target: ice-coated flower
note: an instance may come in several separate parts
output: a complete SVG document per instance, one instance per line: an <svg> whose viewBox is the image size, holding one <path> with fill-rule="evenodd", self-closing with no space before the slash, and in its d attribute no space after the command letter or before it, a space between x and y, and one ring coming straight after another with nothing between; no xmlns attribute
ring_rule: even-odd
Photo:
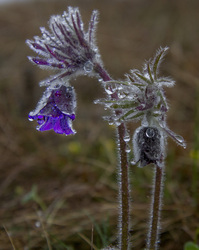
<svg viewBox="0 0 199 250"><path fill-rule="evenodd" d="M160 167L163 165L165 150L165 143L164 136L162 130L161 130L156 127L152 127L140 126L141 127L137 128L134 134L133 141L134 160L133 164L138 164L139 167L143 167L151 163L152 163Z"/></svg>
<svg viewBox="0 0 199 250"><path fill-rule="evenodd" d="M98 13L97 11L93 11L90 22L89 27L87 32L85 32L84 27L80 13L78 8L69 7L67 12L65 12L61 15L52 16L49 21L49 31L42 27L41 28L42 37L36 36L35 35L34 40L28 40L26 41L30 48L36 52L40 56L34 57L29 57L29 60L35 64L43 68L57 70L57 74L51 77L46 81L41 82L41 85L47 85L56 79L79 74L92 73L93 68L93 64L98 60L100 60L100 57L98 53L98 49L95 42L95 32L97 23Z"/></svg>
<svg viewBox="0 0 199 250"><path fill-rule="evenodd" d="M164 132L164 134L169 136L175 140L178 144L184 147L186 146L184 139L180 136L176 134L167 127L166 120L166 114L168 110L168 106L164 92L163 86L171 87L174 85L174 81L167 77L159 77L159 68L160 64L166 53L168 49L167 47L159 49L153 59L151 59L145 63L142 72L136 69L130 71L130 74L126 74L126 79L123 81L117 81L113 80L104 82L105 89L108 95L107 99L96 101L105 105L105 107L111 109L112 113L111 117L109 117L109 121L112 123L118 124L122 122L134 121L141 120L143 126L156 127ZM113 99L113 93L117 93L117 97Z"/></svg>
<svg viewBox="0 0 199 250"><path fill-rule="evenodd" d="M48 87L44 93L35 110L29 113L29 120L37 120L38 123L37 130L44 131L53 129L56 133L69 135L75 133L72 127L72 122L75 118L76 98L75 93L73 87L69 86L60 85L58 84L52 88Z"/></svg>

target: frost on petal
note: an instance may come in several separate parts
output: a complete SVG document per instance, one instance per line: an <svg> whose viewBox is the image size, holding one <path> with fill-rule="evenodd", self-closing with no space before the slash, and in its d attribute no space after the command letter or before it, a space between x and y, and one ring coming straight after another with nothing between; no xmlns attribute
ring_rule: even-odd
<svg viewBox="0 0 199 250"><path fill-rule="evenodd" d="M34 111L30 112L29 117L30 120L37 120L38 124L37 129L40 131L44 131L53 129L57 133L69 135L70 134L74 134L75 132L72 127L72 122L75 118L76 99L75 94L73 87L67 86L59 85L53 88L49 88L44 92L43 96Z"/></svg>
<svg viewBox="0 0 199 250"><path fill-rule="evenodd" d="M96 27L98 22L98 18L99 14L97 10L94 10L92 14L91 19L89 24L88 35L88 39L89 43L95 46L95 39Z"/></svg>
<svg viewBox="0 0 199 250"><path fill-rule="evenodd" d="M57 63L57 61L53 59L47 59L36 57L28 57L28 58L31 62L36 64L40 67L46 69L50 69L55 68L60 69L65 68L65 65L62 63Z"/></svg>
<svg viewBox="0 0 199 250"><path fill-rule="evenodd" d="M54 100L55 103L58 109L63 113L69 115L73 113L73 112L76 107L76 98L74 90L74 88L69 86L70 87L61 86L58 90L54 90L53 94Z"/></svg>

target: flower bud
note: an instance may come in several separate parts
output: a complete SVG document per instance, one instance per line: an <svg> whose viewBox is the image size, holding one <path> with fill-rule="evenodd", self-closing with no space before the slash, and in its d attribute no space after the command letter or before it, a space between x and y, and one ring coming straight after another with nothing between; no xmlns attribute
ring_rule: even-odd
<svg viewBox="0 0 199 250"><path fill-rule="evenodd" d="M154 126L149 127L147 127L142 126L137 129L136 130L133 138L134 156L134 163L138 163L139 161L139 167L143 167L151 163L152 163L160 167L161 167L164 159L164 138L163 133L159 128Z"/></svg>

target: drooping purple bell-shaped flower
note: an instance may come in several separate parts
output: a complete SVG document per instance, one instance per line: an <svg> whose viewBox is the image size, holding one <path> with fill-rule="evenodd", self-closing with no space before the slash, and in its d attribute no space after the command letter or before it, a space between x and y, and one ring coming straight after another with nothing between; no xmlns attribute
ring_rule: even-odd
<svg viewBox="0 0 199 250"><path fill-rule="evenodd" d="M53 129L56 133L69 135L75 133L75 131L72 127L72 122L75 118L76 98L75 92L73 87L69 86L59 85L53 88L47 88L37 106L34 111L30 112L29 117L30 120L37 120L38 123L37 130L44 131Z"/></svg>

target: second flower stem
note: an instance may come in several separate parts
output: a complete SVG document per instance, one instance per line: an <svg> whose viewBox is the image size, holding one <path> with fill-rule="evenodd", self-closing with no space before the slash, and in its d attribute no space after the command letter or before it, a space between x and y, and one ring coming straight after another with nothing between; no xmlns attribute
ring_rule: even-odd
<svg viewBox="0 0 199 250"><path fill-rule="evenodd" d="M164 166L161 167L155 166L155 172L154 170L155 175L153 187L152 200L150 217L149 228L147 243L147 250L157 250L159 246L159 241L160 221L160 217L162 202L163 185L164 179Z"/></svg>

